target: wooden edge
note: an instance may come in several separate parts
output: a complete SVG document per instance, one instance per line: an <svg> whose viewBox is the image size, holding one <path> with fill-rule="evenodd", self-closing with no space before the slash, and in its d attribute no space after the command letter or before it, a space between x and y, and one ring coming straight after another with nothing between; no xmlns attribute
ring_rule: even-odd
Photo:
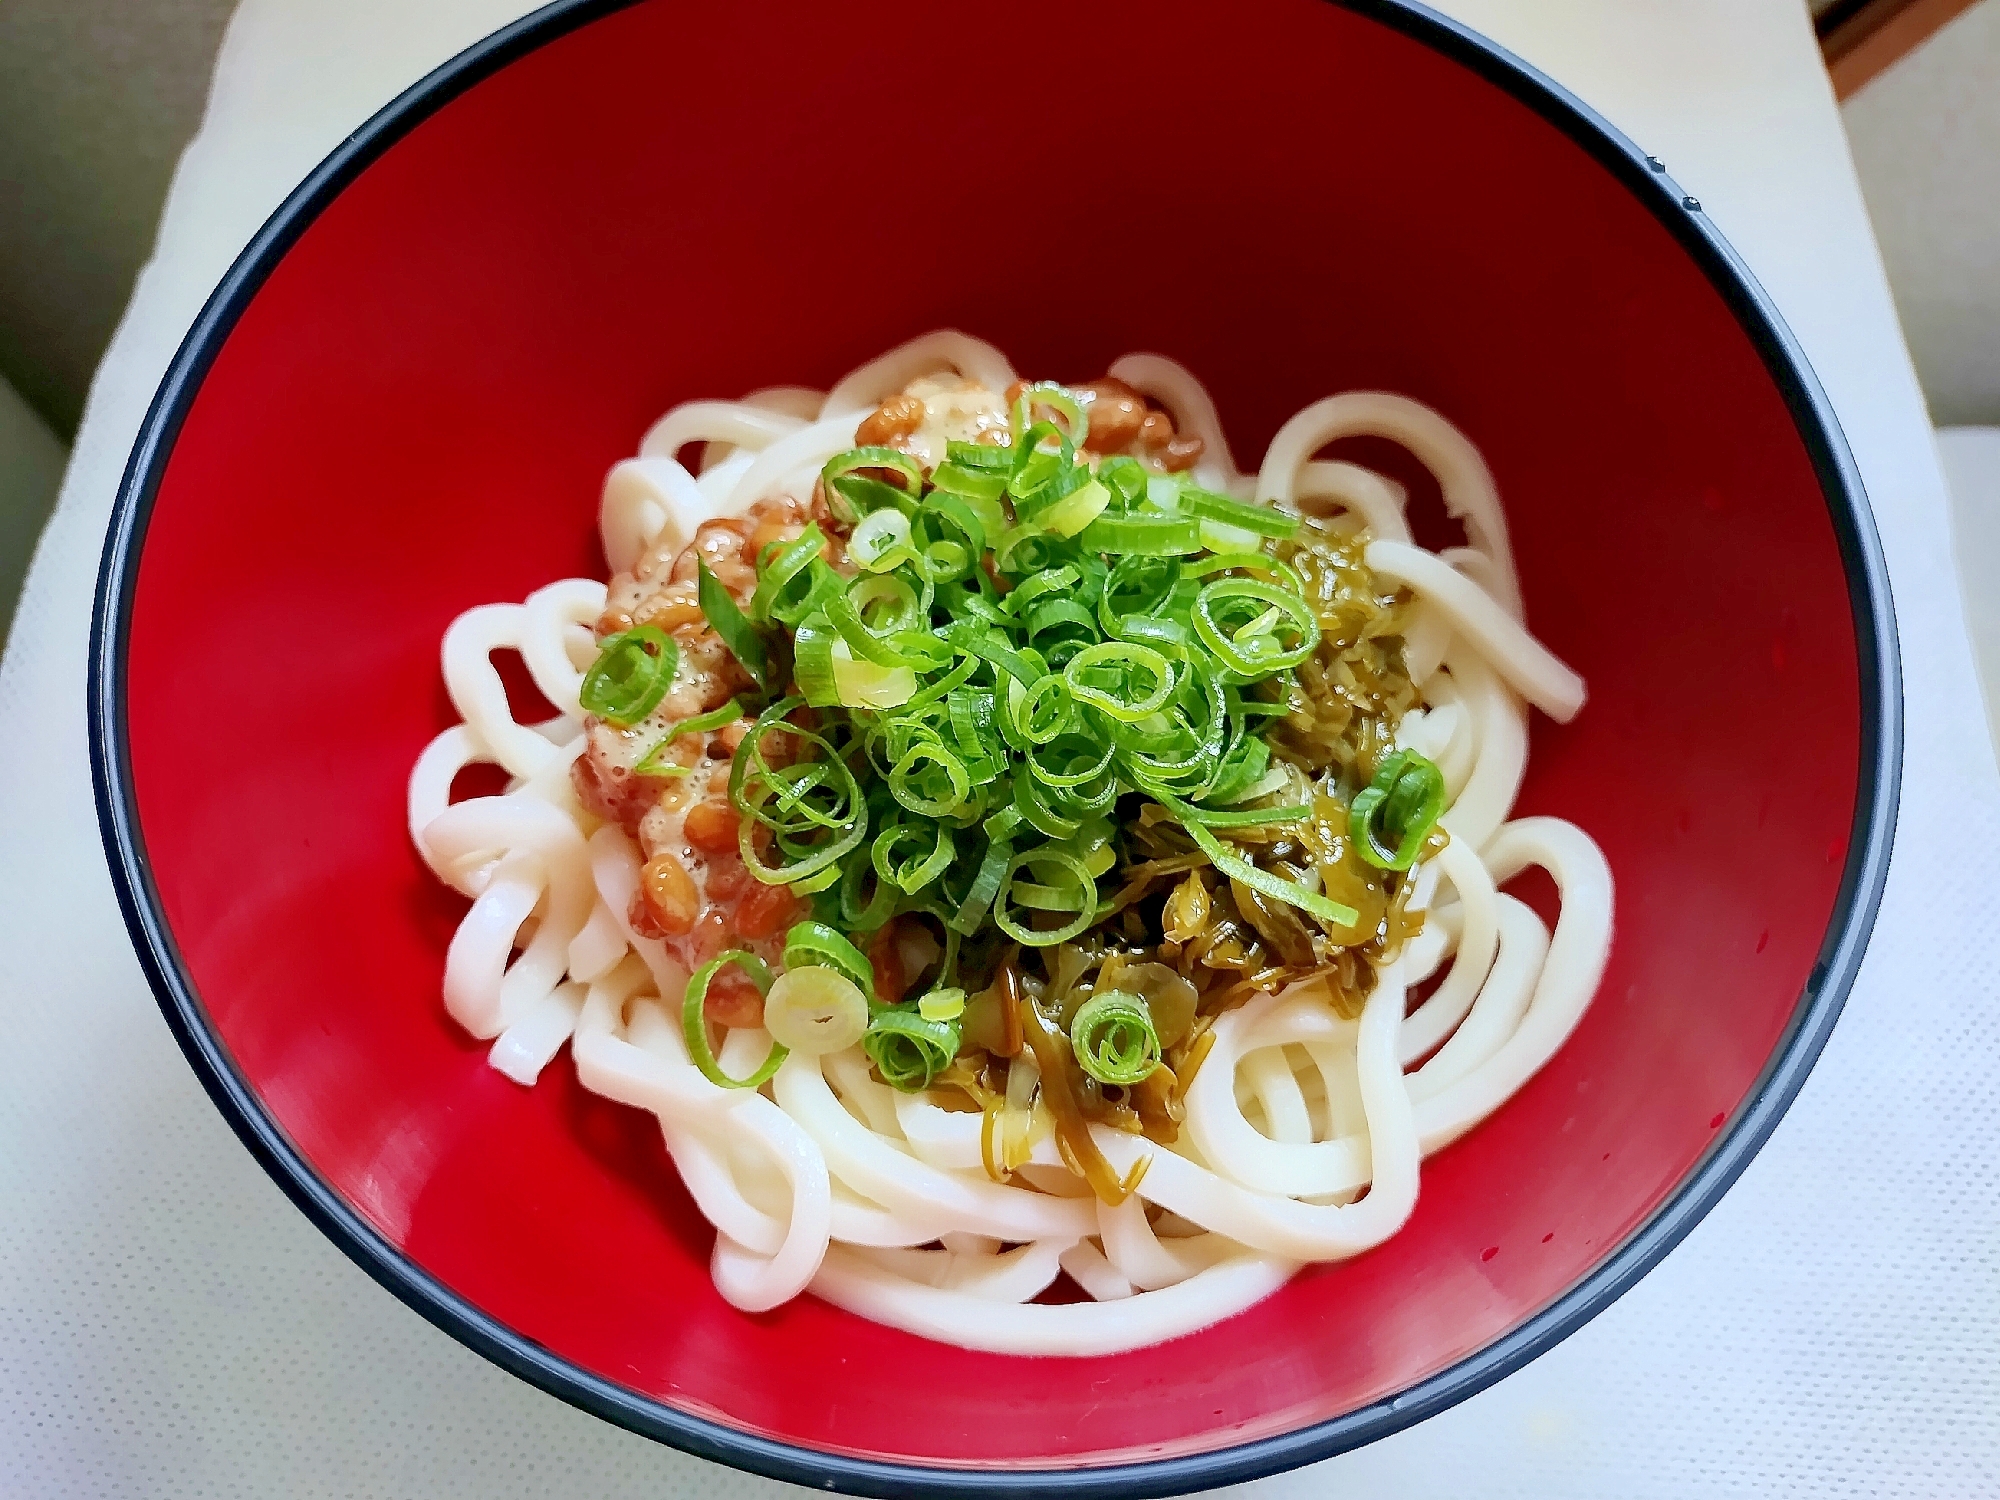
<svg viewBox="0 0 2000 1500"><path fill-rule="evenodd" d="M1972 5L1978 0L1870 0L1843 18L1822 39L1822 49L1838 100L1846 100Z"/></svg>

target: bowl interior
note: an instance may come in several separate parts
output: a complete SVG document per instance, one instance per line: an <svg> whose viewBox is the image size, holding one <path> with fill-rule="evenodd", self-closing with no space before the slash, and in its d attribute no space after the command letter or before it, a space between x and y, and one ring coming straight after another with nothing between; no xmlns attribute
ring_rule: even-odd
<svg viewBox="0 0 2000 1500"><path fill-rule="evenodd" d="M644 4L597 19L521 57L416 125L314 219L247 305L195 397L161 480L135 587L126 687L135 808L164 911L216 1031L270 1113L314 1167L422 1271L575 1365L682 1410L812 1449L928 1463L1018 1466L1197 1453L1336 1416L1387 1396L1489 1344L1574 1284L1665 1199L1740 1105L1792 1015L1832 916L1856 801L1861 725L1855 637L1840 553L1807 451L1754 345L1669 233L1575 142L1497 87L1385 25L1317 0L1143 6L1095 0L994 18L962 7L759 7ZM602 570L593 524L601 475L671 403L782 382L822 383L910 334L954 324L1000 343L1024 372L1085 379L1130 348L1170 352L1207 380L1246 464L1293 409L1348 387L1397 389L1436 405L1484 449L1508 506L1533 629L1589 679L1592 701L1572 727L1537 722L1521 811L1567 816L1601 841L1618 881L1618 937L1598 1000L1557 1059L1492 1120L1427 1164L1414 1221L1375 1253L1306 1273L1252 1312L1166 1349L1112 1360L1035 1362L957 1352L854 1319L808 1297L760 1318L732 1311L709 1284L709 1231L678 1184L651 1119L584 1093L562 1058L528 1091L491 1071L439 1002L442 955L463 904L429 879L404 836L404 780L421 746L449 721L437 644L458 611Z"/></svg>

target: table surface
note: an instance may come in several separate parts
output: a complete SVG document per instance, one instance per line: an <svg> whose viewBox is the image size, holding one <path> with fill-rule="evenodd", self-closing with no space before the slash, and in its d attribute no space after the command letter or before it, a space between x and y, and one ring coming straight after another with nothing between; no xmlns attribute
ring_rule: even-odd
<svg viewBox="0 0 2000 1500"><path fill-rule="evenodd" d="M1898 848L1874 946L1831 1045L1791 1113L1733 1192L1650 1277L1572 1339L1482 1396L1374 1447L1248 1488L1261 1496L1991 1495L2000 1484L2000 1117L1994 1081L2000 1038L1989 996L2000 962L1993 879L2000 796L1961 617L1939 465L1823 72L1799 0L1454 0L1443 6L1569 85L1667 164L1745 254L1800 337L1838 409L1876 507L1898 599L1910 736ZM45 1496L727 1496L780 1491L627 1435L540 1394L464 1350L383 1293L288 1206L205 1101L157 1013L126 940L101 858L87 774L82 692L92 578L117 479L153 389L209 289L283 194L348 131L422 72L528 7L500 0L246 0L225 41L206 127L184 158L151 263L97 379L59 508L41 545L0 678L0 1206L0 1493Z"/></svg>

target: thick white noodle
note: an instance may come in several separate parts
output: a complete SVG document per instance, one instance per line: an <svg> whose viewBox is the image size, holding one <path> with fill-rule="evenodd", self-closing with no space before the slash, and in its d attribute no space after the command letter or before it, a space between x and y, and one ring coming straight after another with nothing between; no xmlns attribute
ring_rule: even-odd
<svg viewBox="0 0 2000 1500"><path fill-rule="evenodd" d="M1460 1027L1487 983L1493 966L1499 938L1499 919L1493 882L1484 864L1464 840L1454 838L1436 858L1460 899L1452 967L1440 987L1404 1021L1399 1042L1399 1061L1404 1068L1433 1052Z"/></svg>
<svg viewBox="0 0 2000 1500"><path fill-rule="evenodd" d="M490 1065L526 1086L569 1044L584 1086L654 1115L689 1195L717 1231L710 1270L723 1298L750 1312L776 1307L806 1289L860 1315L939 1340L1010 1354L1113 1354L1190 1333L1267 1297L1302 1264L1355 1255L1396 1233L1415 1205L1421 1159L1471 1128L1530 1080L1577 1025L1601 976L1611 937L1612 881L1601 852L1583 832L1552 818L1507 821L1527 763L1526 699L1562 718L1582 705L1582 683L1523 630L1504 520L1484 462L1443 418L1403 398L1360 392L1309 406L1274 439L1253 490L1274 503L1343 509L1371 534L1370 567L1418 595L1405 649L1421 698L1398 740L1437 761L1446 780L1448 845L1420 871L1411 904L1426 926L1380 973L1358 1020L1336 1015L1318 981L1254 999L1215 1021L1213 1049L1187 1091L1185 1128L1172 1148L1100 1125L1091 1138L1120 1175L1145 1165L1136 1190L1116 1207L1101 1203L1064 1165L1045 1104L1031 1105L1022 1167L1004 1184L985 1173L984 1119L881 1084L858 1049L819 1058L792 1055L762 1092L718 1088L689 1059L678 1019L687 970L628 920L640 878L640 853L619 827L598 825L576 801L569 770L583 747L580 689L606 587L591 580L558 580L518 604L480 605L453 622L442 648L445 683L462 720L427 745L410 774L406 814L413 843L436 875L473 899L445 955L444 1002L455 1021L492 1044ZM614 568L774 492L804 499L823 460L850 445L859 416L914 377L949 369L1001 390L1015 375L997 349L944 330L870 361L827 393L781 387L734 402L689 402L666 414L607 482L600 525ZM1402 489L1369 470L1312 456L1330 441L1361 432L1394 438L1432 468L1472 544L1438 556L1410 542ZM1205 439L1199 482L1247 495L1207 394L1187 371L1158 355L1130 355L1111 368ZM524 725L510 711L493 654L515 649L558 717ZM1555 930L1497 887L1531 864L1547 868L1561 896ZM507 772L508 792L451 803L453 778L482 762ZM719 1056L739 1076L771 1045L760 1028L726 1033ZM1031 1301L1064 1272L1093 1300L1056 1306ZM1407 988L1442 972L1427 1000L1405 1015ZM703 444L697 479L675 455Z"/></svg>
<svg viewBox="0 0 2000 1500"><path fill-rule="evenodd" d="M599 538L612 572L631 571L647 548L664 537L684 547L700 523L714 513L713 503L683 466L672 457L643 457L619 461L607 474L600 504Z"/></svg>
<svg viewBox="0 0 2000 1500"><path fill-rule="evenodd" d="M1303 465L1292 497L1300 510L1317 511L1321 507L1305 504L1309 501L1333 501L1350 512L1376 537L1405 542L1412 540L1405 513L1407 493L1402 486L1371 470L1349 462L1314 460Z"/></svg>
<svg viewBox="0 0 2000 1500"><path fill-rule="evenodd" d="M1519 1026L1545 962L1549 943L1548 932L1530 909L1512 897L1497 894L1490 903L1499 938L1497 956L1475 993L1462 1021L1438 1051L1408 1077L1412 1099L1420 1103L1435 1096L1491 1058Z"/></svg>
<svg viewBox="0 0 2000 1500"><path fill-rule="evenodd" d="M567 971L570 944L587 922L593 898L585 842L572 816L533 795L474 798L449 807L426 827L423 837L437 858L447 865L473 852L498 848L508 851L452 941L447 955L444 996L448 1011L475 1036L490 1038L556 989ZM543 909L533 937L511 965L507 962L518 930L538 905Z"/></svg>
<svg viewBox="0 0 2000 1500"><path fill-rule="evenodd" d="M805 425L803 417L749 402L698 400L680 404L658 419L643 437L638 451L642 458L676 458L682 448L694 442L717 442L760 450Z"/></svg>
<svg viewBox="0 0 2000 1500"><path fill-rule="evenodd" d="M1472 647L1456 648L1446 663L1476 726L1477 747L1474 762L1459 794L1451 802L1441 820L1448 832L1479 850L1506 818L1525 773L1527 746L1526 716L1523 707L1492 667Z"/></svg>
<svg viewBox="0 0 2000 1500"><path fill-rule="evenodd" d="M495 650L522 647L529 614L524 605L500 604L475 607L458 617L447 630L442 649L443 673L451 702L483 749L513 776L526 778L547 765L560 751L549 739L514 720L500 676L490 657Z"/></svg>
<svg viewBox="0 0 2000 1500"><path fill-rule="evenodd" d="M1159 402L1173 419L1177 432L1201 437L1204 450L1193 471L1198 484L1227 493L1235 493L1244 477L1235 463L1212 398L1198 379L1181 364L1163 355L1135 351L1113 362L1106 373Z"/></svg>
<svg viewBox="0 0 2000 1500"><path fill-rule="evenodd" d="M817 419L824 405L825 393L808 387L776 386L750 392L742 398L740 405L796 418L802 423ZM697 467L698 474L705 476L717 465L736 453L739 445L722 439L704 441Z"/></svg>
<svg viewBox="0 0 2000 1500"><path fill-rule="evenodd" d="M857 421L890 395L922 376L950 370L994 392L1003 393L1017 378L1011 363L995 346L958 331L946 329L919 336L858 367L830 388L821 409L826 417L850 413Z"/></svg>
<svg viewBox="0 0 2000 1500"><path fill-rule="evenodd" d="M1292 504L1305 466L1315 453L1337 439L1374 434L1394 441L1410 451L1438 479L1447 511L1462 522L1471 545L1493 562L1496 571L1492 586L1502 607L1518 621L1523 613L1505 518L1492 476L1479 452L1459 430L1434 410L1408 398L1383 392L1351 392L1317 401L1290 419L1273 439L1258 477L1257 498L1274 503Z"/></svg>
<svg viewBox="0 0 2000 1500"><path fill-rule="evenodd" d="M833 456L853 446L855 421L852 413L844 413L797 429L764 448L731 488L722 510L727 514L741 515L757 502L782 489L794 494L810 490L810 479Z"/></svg>
<svg viewBox="0 0 2000 1500"><path fill-rule="evenodd" d="M1471 639L1513 688L1559 722L1569 722L1581 708L1586 694L1583 681L1543 646L1487 592L1439 556L1405 543L1377 538L1366 547L1365 560L1373 573L1409 587L1448 620L1455 634Z"/></svg>
<svg viewBox="0 0 2000 1500"><path fill-rule="evenodd" d="M525 604L519 651L539 692L563 715L580 720L584 714L578 699L585 672L597 653L596 640L588 627L603 613L606 600L606 586L593 580L573 579L551 584L529 596Z"/></svg>

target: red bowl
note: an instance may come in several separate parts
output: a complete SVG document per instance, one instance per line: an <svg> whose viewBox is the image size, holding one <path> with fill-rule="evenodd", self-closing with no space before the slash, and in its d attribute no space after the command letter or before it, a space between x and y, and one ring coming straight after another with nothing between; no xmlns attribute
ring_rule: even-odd
<svg viewBox="0 0 2000 1500"><path fill-rule="evenodd" d="M1841 434L1794 341L1692 198L1579 102L1472 33L1394 0L1158 6L1091 0L993 19L958 7L684 6L558 4L455 59L369 122L286 202L227 277L183 346L135 449L106 548L92 656L92 740L103 833L130 927L168 1018L217 1105L292 1199L373 1276L442 1328L550 1393L685 1449L788 1480L868 1493L1159 1494L1247 1479L1365 1443L1463 1398L1547 1348L1633 1283L1712 1206L1771 1130L1822 1047L1863 951L1886 868L1901 751L1896 649L1881 553ZM403 832L403 784L418 751L450 718L436 663L441 632L460 610L603 567L592 525L601 478L659 412L684 398L829 378L899 339L944 323L996 340L1024 370L1084 378L1130 347L1170 351L1211 384L1238 452L1253 452L1304 402L1354 386L1403 390L1443 410L1483 447L1507 500L1532 624L1591 683L1591 704L1568 728L1538 721L1521 811L1560 813L1599 839L1619 884L1619 931L1599 997L1566 1047L1496 1117L1427 1163L1414 1220L1373 1253L1305 1273L1256 1309L1163 1350L1115 1359L1030 1361L941 1348L806 1299L754 1318L723 1305L708 1279L709 1230L678 1183L652 1120L585 1093L561 1061L530 1091L495 1074L439 1001L443 949L462 906L422 869Z"/></svg>

